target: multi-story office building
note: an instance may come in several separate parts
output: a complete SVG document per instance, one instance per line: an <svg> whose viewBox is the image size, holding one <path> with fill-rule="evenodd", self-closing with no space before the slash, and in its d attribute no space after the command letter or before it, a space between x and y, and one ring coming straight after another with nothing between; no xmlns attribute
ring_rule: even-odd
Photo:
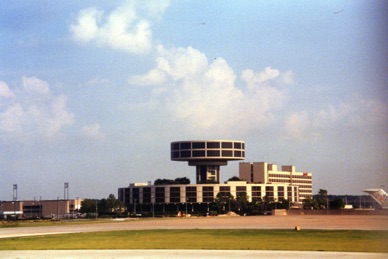
<svg viewBox="0 0 388 259"><path fill-rule="evenodd" d="M289 165L282 166L282 170L280 172L277 168L277 165L264 162L241 162L239 165L239 178L246 181L249 183L251 183L280 184L278 183L286 184L290 186L297 186L299 189L299 193L300 201L307 197L312 197L312 174L308 172L295 172L295 166Z"/></svg>

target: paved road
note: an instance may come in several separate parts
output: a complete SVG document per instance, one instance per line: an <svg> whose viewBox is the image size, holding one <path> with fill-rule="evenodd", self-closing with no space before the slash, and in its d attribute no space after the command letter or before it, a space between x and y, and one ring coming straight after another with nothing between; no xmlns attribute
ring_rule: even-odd
<svg viewBox="0 0 388 259"><path fill-rule="evenodd" d="M299 216L267 216L245 217L207 217L195 218L175 218L139 220L110 221L102 223L84 224L75 224L52 226L20 227L16 228L0 228L0 238L40 235L88 232L124 230L161 229L294 229L297 225L302 229L340 229L363 230L388 230L388 216L360 216L356 215L346 216L335 216L331 215L323 216L319 215L307 216L297 215Z"/></svg>

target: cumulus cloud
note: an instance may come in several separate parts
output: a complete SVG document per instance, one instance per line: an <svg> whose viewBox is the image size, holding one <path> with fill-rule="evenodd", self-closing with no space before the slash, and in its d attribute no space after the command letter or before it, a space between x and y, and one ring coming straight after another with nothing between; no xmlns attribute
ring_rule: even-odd
<svg viewBox="0 0 388 259"><path fill-rule="evenodd" d="M0 97L11 98L15 97L15 96L11 90L9 89L8 85L4 82L0 81Z"/></svg>
<svg viewBox="0 0 388 259"><path fill-rule="evenodd" d="M110 80L103 78L94 78L85 83L88 86L93 87L100 86L102 86L100 85L105 86L110 84Z"/></svg>
<svg viewBox="0 0 388 259"><path fill-rule="evenodd" d="M263 71L256 73L255 73L251 70L244 70L242 73L242 79L243 79L251 84L261 84L265 82L275 78L279 76L280 72L276 69L272 69L271 67L266 67Z"/></svg>
<svg viewBox="0 0 388 259"><path fill-rule="evenodd" d="M289 116L286 118L285 127L286 132L284 133L285 138L300 139L304 139L309 137L312 131L308 132L307 131L309 127L310 123L307 112L303 111L304 112L297 113L293 113Z"/></svg>
<svg viewBox="0 0 388 259"><path fill-rule="evenodd" d="M26 76L22 77L22 82L24 89L28 92L34 92L38 94L44 95L49 94L49 87L48 83L36 77L24 77Z"/></svg>
<svg viewBox="0 0 388 259"><path fill-rule="evenodd" d="M21 126L24 112L23 109L20 104L12 104L7 107L4 111L0 112L0 129L7 132L18 132L21 130Z"/></svg>
<svg viewBox="0 0 388 259"><path fill-rule="evenodd" d="M309 139L317 137L323 137L333 133L333 130L337 129L357 131L372 131L378 129L385 130L388 124L388 109L387 104L377 99L369 99L361 97L355 97L348 100L344 101L336 105L331 104L315 113L311 111L310 115L307 111L297 112L293 113L286 118L284 126L285 130L283 134L287 139Z"/></svg>
<svg viewBox="0 0 388 259"><path fill-rule="evenodd" d="M153 19L158 19L160 15L164 12L168 5L168 1L145 2L145 4L140 4L133 1L127 1L125 4L117 8L107 15L104 11L93 8L84 9L79 12L77 18L70 26L70 30L74 40L83 44L93 42L100 46L107 46L113 49L128 52L134 54L140 54L148 52L152 46L152 36L151 27ZM138 12L144 11L146 18L139 18Z"/></svg>
<svg viewBox="0 0 388 259"><path fill-rule="evenodd" d="M68 111L66 105L67 97L63 95L54 95L50 92L49 85L47 82L36 77L22 77L22 82L21 87L12 92L4 82L1 88L5 93L4 89L8 89L7 92L12 93L12 100L4 101L0 109L0 130L10 133L26 133L37 132L45 136L50 137L56 134L65 126L71 125L74 121L74 115Z"/></svg>
<svg viewBox="0 0 388 259"><path fill-rule="evenodd" d="M156 88L163 88L164 91L154 91L150 98L159 100L172 120L177 121L184 124L186 133L191 131L197 134L213 132L217 135L229 136L234 135L239 135L262 128L275 118L274 111L283 105L287 98L286 91L273 86L272 82L281 78L283 73L278 70L269 67L261 71L246 70L242 72L241 77L242 86L237 84L237 75L223 58L218 58L209 62L205 54L192 47L167 49L162 46L157 46L158 54L155 67L143 75L134 76L129 78L128 83L146 85ZM154 94L160 92L160 95Z"/></svg>
<svg viewBox="0 0 388 259"><path fill-rule="evenodd" d="M100 140L102 141L105 140L105 135L100 131L101 127L100 124L96 123L95 124L87 125L83 126L82 131L84 135L90 138Z"/></svg>
<svg viewBox="0 0 388 259"><path fill-rule="evenodd" d="M151 69L147 74L141 75L137 75L133 76L129 79L129 83L131 84L140 85L160 85L166 82L167 78L167 76L162 70L158 69Z"/></svg>
<svg viewBox="0 0 388 259"><path fill-rule="evenodd" d="M349 100L344 101L336 106L330 105L326 108L319 111L317 115L317 120L315 121L315 125L320 126L324 126L330 123L345 124L349 125L353 127L359 127L366 128L371 126L386 125L388 121L388 108L386 104L380 100L376 99L359 97L354 97Z"/></svg>

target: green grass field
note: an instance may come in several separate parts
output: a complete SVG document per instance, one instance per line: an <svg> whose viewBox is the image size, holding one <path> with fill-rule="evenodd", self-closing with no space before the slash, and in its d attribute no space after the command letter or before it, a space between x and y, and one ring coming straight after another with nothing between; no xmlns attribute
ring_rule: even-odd
<svg viewBox="0 0 388 259"><path fill-rule="evenodd" d="M197 249L252 250L288 250L311 251L339 251L388 253L388 231L374 231L340 230L336 231L328 230L304 230L300 231L288 230L198 230L153 230L98 232L57 235L11 238L1 239L0 250L42 250L65 249Z"/></svg>
<svg viewBox="0 0 388 259"><path fill-rule="evenodd" d="M107 223L112 223L112 219L97 219L99 220L91 219L83 219L81 220L67 220L69 221L63 220L58 221L46 220L34 220L12 221L0 221L0 228L6 228L23 227L52 226L69 225L86 224Z"/></svg>

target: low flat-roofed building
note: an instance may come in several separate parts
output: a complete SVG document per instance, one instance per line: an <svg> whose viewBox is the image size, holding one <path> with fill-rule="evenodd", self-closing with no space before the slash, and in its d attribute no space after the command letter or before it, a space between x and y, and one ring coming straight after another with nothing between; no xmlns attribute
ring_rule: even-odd
<svg viewBox="0 0 388 259"><path fill-rule="evenodd" d="M19 218L59 218L74 217L78 212L81 207L81 203L84 199L58 199L54 200L32 200L10 201L0 201L0 218L5 219L14 217Z"/></svg>
<svg viewBox="0 0 388 259"><path fill-rule="evenodd" d="M222 184L180 184L158 185L130 184L128 187L118 188L118 199L131 208L153 205L163 205L180 204L189 204L193 207L205 204L208 206L216 201L218 195L225 197L232 197L237 198L244 195L249 203L255 201L260 202L266 197L272 201L276 201L280 202L286 200L293 204L299 203L299 190L298 186L291 186L287 183L272 183L268 184L248 183L245 181L228 181Z"/></svg>

